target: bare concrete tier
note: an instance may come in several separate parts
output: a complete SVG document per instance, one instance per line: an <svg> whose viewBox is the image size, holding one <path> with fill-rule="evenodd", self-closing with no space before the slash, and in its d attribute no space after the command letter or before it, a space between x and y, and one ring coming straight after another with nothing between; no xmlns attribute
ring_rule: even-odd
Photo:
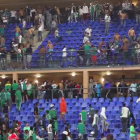
<svg viewBox="0 0 140 140"><path fill-rule="evenodd" d="M34 7L41 6L45 7L45 6L49 5L50 6L54 6L56 5L62 8L68 6L70 6L72 2L74 3L76 3L74 4L78 6L83 4L84 3L90 4L89 3L94 1L92 0L86 0L88 1L84 0L0 0L0 9L4 9L6 8L10 9L14 8L17 9L17 8L19 9L20 7L24 7L28 4L29 4ZM106 0L107 1L105 2L115 3L119 1L117 0ZM101 3L104 3L105 1L103 0L98 0L100 4ZM121 3L122 0L120 0Z"/></svg>

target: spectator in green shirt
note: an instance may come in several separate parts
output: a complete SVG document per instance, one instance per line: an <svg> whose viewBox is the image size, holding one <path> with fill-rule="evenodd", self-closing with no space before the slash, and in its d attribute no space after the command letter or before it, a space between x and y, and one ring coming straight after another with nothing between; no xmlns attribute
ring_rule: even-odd
<svg viewBox="0 0 140 140"><path fill-rule="evenodd" d="M54 118L54 122L53 125L54 123L53 127L54 125L53 131L54 129L54 134L55 140L57 140L58 127L58 125L57 118Z"/></svg>
<svg viewBox="0 0 140 140"><path fill-rule="evenodd" d="M131 140L135 140L136 133L135 130L134 126L134 122L132 120L130 128L130 134L129 139Z"/></svg>
<svg viewBox="0 0 140 140"><path fill-rule="evenodd" d="M91 58L93 63L93 67L94 66L97 60L97 48L92 45L91 48Z"/></svg>
<svg viewBox="0 0 140 140"><path fill-rule="evenodd" d="M24 131L28 130L29 132L30 128L27 122L26 121L25 127L23 128L23 132Z"/></svg>
<svg viewBox="0 0 140 140"><path fill-rule="evenodd" d="M16 81L15 79L11 87L11 94L12 102L15 103L15 93L18 87L18 83L17 85Z"/></svg>
<svg viewBox="0 0 140 140"><path fill-rule="evenodd" d="M31 80L28 85L27 83L27 91L29 99L33 100L33 82Z"/></svg>
<svg viewBox="0 0 140 140"><path fill-rule="evenodd" d="M81 119L81 120L85 125L86 121L87 115L87 110L86 112L85 108L82 108L82 110L79 115L80 115Z"/></svg>
<svg viewBox="0 0 140 140"><path fill-rule="evenodd" d="M0 102L0 108L3 107L4 104L6 100L6 98L5 93L3 88L2 91L0 93L0 97L1 101Z"/></svg>
<svg viewBox="0 0 140 140"><path fill-rule="evenodd" d="M85 126L81 120L79 120L79 122L77 126L78 133L84 135L85 133Z"/></svg>
<svg viewBox="0 0 140 140"><path fill-rule="evenodd" d="M15 94L16 98L16 107L20 112L21 103L22 99L21 95L21 91L18 89Z"/></svg>
<svg viewBox="0 0 140 140"><path fill-rule="evenodd" d="M91 21L94 21L95 9L95 5L94 7L93 1L90 5L89 10L90 8L90 17Z"/></svg>
<svg viewBox="0 0 140 140"><path fill-rule="evenodd" d="M9 88L6 93L6 98L9 109L11 105L11 93L9 92Z"/></svg>
<svg viewBox="0 0 140 140"><path fill-rule="evenodd" d="M23 103L25 100L28 101L27 90L27 84L26 86L28 79L23 79L25 80L21 81L22 95Z"/></svg>
<svg viewBox="0 0 140 140"><path fill-rule="evenodd" d="M48 110L46 112L46 118L48 122L51 120L51 117Z"/></svg>
<svg viewBox="0 0 140 140"><path fill-rule="evenodd" d="M86 62L87 67L89 65L90 55L90 48L91 44L88 42L90 41L86 41L84 45L85 52Z"/></svg>
<svg viewBox="0 0 140 140"><path fill-rule="evenodd" d="M54 109L54 105L52 103L50 106L49 114L52 120L55 118L56 118L56 110Z"/></svg>
<svg viewBox="0 0 140 140"><path fill-rule="evenodd" d="M0 28L0 35L3 36L4 34L4 25L1 25Z"/></svg>
<svg viewBox="0 0 140 140"><path fill-rule="evenodd" d="M26 130L24 132L24 140L29 140L29 132L30 131Z"/></svg>
<svg viewBox="0 0 140 140"><path fill-rule="evenodd" d="M7 91L9 89L11 92L11 86L10 81L7 81L6 85L5 83L5 91Z"/></svg>

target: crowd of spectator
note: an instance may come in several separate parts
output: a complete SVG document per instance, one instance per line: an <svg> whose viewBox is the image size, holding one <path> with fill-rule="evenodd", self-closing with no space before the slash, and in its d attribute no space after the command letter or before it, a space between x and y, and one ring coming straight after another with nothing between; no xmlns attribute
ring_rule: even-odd
<svg viewBox="0 0 140 140"><path fill-rule="evenodd" d="M58 84L54 81L46 81L41 84L35 83L32 81L27 80L29 79L26 79L22 80L17 81L19 82L14 81L13 83L10 83L10 81L7 81L6 84L0 83L0 91L1 89L0 96L1 102L0 107L2 107L6 101L9 108L10 108L12 103L15 103L16 100L15 95L21 93L21 99L18 103L17 105L17 109L19 109L21 105L21 103L27 102L29 98L30 100L37 99L45 99L49 104L50 98L51 100L54 98L59 99L60 97L71 98L82 98L84 94L88 94L88 97L93 98L100 98L102 97L112 99L115 97L124 96L125 98L129 96L133 97L134 96L140 97L140 81L138 82L134 81L130 82L127 82L127 83L122 80L118 85L114 82L107 81L107 80L103 83L102 84L98 81L94 81L90 78L89 85L87 92L89 93L83 93L84 88L83 90L82 84L80 84L74 81L66 79L67 80L61 80ZM139 101L140 100L136 101L139 102Z"/></svg>
<svg viewBox="0 0 140 140"><path fill-rule="evenodd" d="M29 68L32 57L31 58L32 53L32 49L31 49L34 45L34 37L35 35L34 30L38 30L38 41L42 41L42 33L45 27L50 33L55 31L54 35L58 43L58 41L62 39L59 35L59 30L60 29L56 28L58 23L76 22L82 20L85 25L85 19L89 19L94 22L95 20L100 22L105 21L105 33L107 34L109 30L109 26L110 22L114 22L120 20L123 28L128 19L136 18L137 27L139 23L140 9L140 5L138 2L136 6L130 1L126 1L122 3L119 2L115 4L108 4L110 3L101 4L97 2L92 2L89 6L85 3L81 6L78 7L73 4L69 7L59 9L57 6L53 7L45 6L47 7L41 7L39 6L35 9L29 5L24 8L20 8L16 10L9 11L8 9L2 10L0 12L0 22L1 20L0 33L1 37L0 41L1 47L0 46L1 57L0 55L1 61L1 65L2 69L6 69ZM132 27L128 32L129 40L125 36L121 39L118 33L115 34L113 39L106 44L104 43L104 39L98 46L98 47L90 43L90 38L92 35L92 30L89 26L85 31L85 36L83 40L83 47L81 46L78 51L79 57L80 65L84 63L87 65L91 64L95 65L97 60L97 55L99 54L101 59L112 60L115 65L115 59L118 58L119 53L121 53L123 58L124 64L126 59L132 61L130 62L135 62L140 63L139 54L140 44L139 38L140 37L136 38L135 32ZM4 31L7 23L22 23L22 27L20 28L16 25L15 32L15 37L11 41L11 53L6 50L5 46L5 42ZM45 50L39 52L41 53L53 52L53 44L49 42ZM67 58L67 47L66 45L62 51L63 53L62 57ZM32 25L27 30L26 25L32 21ZM41 54L40 61L45 58ZM102 46L107 46L103 49ZM84 50L84 52L81 51Z"/></svg>
<svg viewBox="0 0 140 140"><path fill-rule="evenodd" d="M61 80L58 85L53 82L48 81L44 82L40 85L34 85L33 82L28 82L28 78L20 81L17 84L15 80L12 85L8 80L5 85L1 84L0 87L1 92L0 93L1 104L0 108L3 115L0 119L0 126L1 130L0 137L6 140L17 139L32 140L36 139L41 140L45 140L46 132L48 133L47 138L50 140L54 139L57 140L58 138L58 116L63 120L64 130L61 135L62 135L62 140L67 140L69 137L69 140L91 140L95 140L98 136L99 132L98 128L100 123L102 128L101 140L113 140L113 136L110 132L108 128L110 124L107 121L106 111L105 107L102 107L101 111L95 110L93 106L89 103L89 111L84 106L79 114L80 119L77 124L78 138L72 138L71 131L70 131L72 126L65 122L65 115L67 112L67 106L65 101L64 96L68 98L76 98L76 96L83 97L79 95L82 95L81 91L80 86L73 81L65 80ZM33 98L42 99L47 99L46 104L50 102L52 91L52 89L61 100L59 105L60 111L60 115L58 115L54 107L54 104L50 104L50 109L45 111L47 112L43 116L39 116L39 112L42 110L38 106L39 103L37 101L34 105L34 110L33 114L35 118L35 122L33 126L29 126L29 124L25 121L25 125L22 129L21 122L14 120L11 126L9 124L9 120L8 113L11 108L11 103L16 103L16 107L19 112L22 105L25 101L28 103L28 99L33 100ZM99 82L94 82L90 79L89 87L88 91L89 95L95 94L99 99L103 93L103 97L107 97L111 99L116 96L118 92L126 97L129 89L131 96L135 95L139 95L139 87L140 83L132 82L128 87L123 81L116 87L115 83L111 83L107 81L104 82L103 92L101 92L101 86ZM130 125L130 140L135 137L137 133L136 131L137 125L133 113L133 100L131 99L127 108L124 102L122 105L120 119L122 123L122 132L127 134L127 130ZM91 135L86 135L86 129L88 122L94 130L89 134ZM137 104L140 101L140 97L136 100ZM129 124L131 117L133 121ZM140 136L138 131L137 139ZM37 133L40 128L41 132ZM89 122L86 121L88 117ZM33 94L38 94L34 96ZM128 122L128 127L127 125Z"/></svg>

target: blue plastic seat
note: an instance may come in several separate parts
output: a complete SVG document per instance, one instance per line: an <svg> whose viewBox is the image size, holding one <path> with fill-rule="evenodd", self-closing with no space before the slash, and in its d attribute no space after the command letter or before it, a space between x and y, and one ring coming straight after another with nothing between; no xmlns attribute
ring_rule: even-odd
<svg viewBox="0 0 140 140"><path fill-rule="evenodd" d="M81 105L80 101L79 103L78 101L75 105L76 107L80 107Z"/></svg>
<svg viewBox="0 0 140 140"><path fill-rule="evenodd" d="M75 99L74 97L71 101L72 103L76 103L77 101L76 97Z"/></svg>
<svg viewBox="0 0 140 140"><path fill-rule="evenodd" d="M86 97L85 102L90 103L91 102L91 98L87 98Z"/></svg>
<svg viewBox="0 0 140 140"><path fill-rule="evenodd" d="M87 103L83 102L81 106L82 108L86 108L87 107Z"/></svg>
<svg viewBox="0 0 140 140"><path fill-rule="evenodd" d="M55 103L53 104L57 103L57 99L52 99L52 103ZM65 100L66 102L66 99Z"/></svg>
<svg viewBox="0 0 140 140"><path fill-rule="evenodd" d="M99 102L102 102L100 103L104 102L104 98L99 98Z"/></svg>
<svg viewBox="0 0 140 140"><path fill-rule="evenodd" d="M98 98L93 98L92 101L93 103L97 103L98 102Z"/></svg>
<svg viewBox="0 0 140 140"><path fill-rule="evenodd" d="M84 99L83 98L79 98L78 101L78 102L83 103L84 101Z"/></svg>
<svg viewBox="0 0 140 140"><path fill-rule="evenodd" d="M118 100L118 98L117 97L113 97L112 101L115 102L119 101Z"/></svg>
<svg viewBox="0 0 140 140"><path fill-rule="evenodd" d="M119 97L119 102L124 102L125 100L125 98L123 97Z"/></svg>

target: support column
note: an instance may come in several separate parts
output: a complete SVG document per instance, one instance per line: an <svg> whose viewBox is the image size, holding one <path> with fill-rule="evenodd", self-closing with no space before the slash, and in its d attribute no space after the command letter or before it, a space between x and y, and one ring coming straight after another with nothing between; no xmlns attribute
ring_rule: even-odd
<svg viewBox="0 0 140 140"><path fill-rule="evenodd" d="M13 80L12 78L13 82L15 79L18 84L18 74L17 73L13 73Z"/></svg>
<svg viewBox="0 0 140 140"><path fill-rule="evenodd" d="M88 90L89 76L89 72L86 70L84 70L83 73L83 96L84 100L86 98L88 98Z"/></svg>

